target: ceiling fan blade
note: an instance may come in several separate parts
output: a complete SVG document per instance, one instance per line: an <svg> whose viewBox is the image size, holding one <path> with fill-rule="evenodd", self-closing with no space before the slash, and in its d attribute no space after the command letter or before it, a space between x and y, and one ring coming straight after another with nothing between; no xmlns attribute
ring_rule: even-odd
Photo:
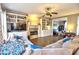
<svg viewBox="0 0 79 59"><path fill-rule="evenodd" d="M45 9L48 10L48 11L52 9L48 7Z"/></svg>
<svg viewBox="0 0 79 59"><path fill-rule="evenodd" d="M41 16L44 17L46 15L44 14Z"/></svg>
<svg viewBox="0 0 79 59"><path fill-rule="evenodd" d="M56 12L50 12L53 14L59 14Z"/></svg>
<svg viewBox="0 0 79 59"><path fill-rule="evenodd" d="M38 17L41 18L42 18L46 15L44 14L43 14Z"/></svg>
<svg viewBox="0 0 79 59"><path fill-rule="evenodd" d="M26 14L26 16L29 16L29 14Z"/></svg>

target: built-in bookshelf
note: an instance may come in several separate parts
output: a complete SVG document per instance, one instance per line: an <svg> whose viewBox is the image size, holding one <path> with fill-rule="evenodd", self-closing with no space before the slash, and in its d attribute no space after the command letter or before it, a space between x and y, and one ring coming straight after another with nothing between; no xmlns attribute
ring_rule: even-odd
<svg viewBox="0 0 79 59"><path fill-rule="evenodd" d="M48 27L49 25L52 29L52 20L46 19L42 19L42 30L48 30L47 26Z"/></svg>
<svg viewBox="0 0 79 59"><path fill-rule="evenodd" d="M46 28L46 20L44 19L42 19L42 30L45 30Z"/></svg>
<svg viewBox="0 0 79 59"><path fill-rule="evenodd" d="M26 30L26 15L23 15L11 13L7 13L6 15L7 21L7 31L9 32L19 30L19 31L22 30Z"/></svg>

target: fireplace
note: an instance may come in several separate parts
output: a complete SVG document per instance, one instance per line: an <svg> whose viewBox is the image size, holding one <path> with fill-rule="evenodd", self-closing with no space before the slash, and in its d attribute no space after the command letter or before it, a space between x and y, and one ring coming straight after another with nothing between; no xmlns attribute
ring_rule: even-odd
<svg viewBox="0 0 79 59"><path fill-rule="evenodd" d="M38 38L38 31L30 31L30 39L33 39Z"/></svg>
<svg viewBox="0 0 79 59"><path fill-rule="evenodd" d="M38 31L30 31L30 35L38 35Z"/></svg>

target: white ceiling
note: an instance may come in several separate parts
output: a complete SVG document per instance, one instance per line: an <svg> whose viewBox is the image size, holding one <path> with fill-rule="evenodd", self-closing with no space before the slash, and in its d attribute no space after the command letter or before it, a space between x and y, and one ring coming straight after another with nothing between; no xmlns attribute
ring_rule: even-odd
<svg viewBox="0 0 79 59"><path fill-rule="evenodd" d="M14 11L25 13L32 14L37 14L44 13L45 8L47 7L51 7L52 9L52 11L54 11L58 12L58 15L54 15L55 17L58 16L66 15L70 14L79 13L79 4L75 3L49 3L51 4L47 3L3 3L2 6L3 8L11 11L11 10Z"/></svg>

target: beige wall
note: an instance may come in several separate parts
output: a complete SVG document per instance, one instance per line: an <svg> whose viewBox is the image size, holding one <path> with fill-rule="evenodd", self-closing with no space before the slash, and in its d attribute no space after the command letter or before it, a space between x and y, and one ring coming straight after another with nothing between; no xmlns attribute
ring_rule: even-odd
<svg viewBox="0 0 79 59"><path fill-rule="evenodd" d="M1 13L0 15L0 41L2 38L2 30L1 19Z"/></svg>
<svg viewBox="0 0 79 59"><path fill-rule="evenodd" d="M0 13L2 11L1 8L1 3L0 6Z"/></svg>
<svg viewBox="0 0 79 59"><path fill-rule="evenodd" d="M79 15L79 12L78 14L74 14L65 16L54 18L52 19L54 19L60 18L67 17L67 32L75 32L76 34L77 30L77 19Z"/></svg>
<svg viewBox="0 0 79 59"><path fill-rule="evenodd" d="M2 39L2 29L1 18L1 3L0 5L0 39Z"/></svg>
<svg viewBox="0 0 79 59"><path fill-rule="evenodd" d="M75 15L71 15L67 16L67 32L75 32L76 34L77 28L77 17L79 14L73 14Z"/></svg>
<svg viewBox="0 0 79 59"><path fill-rule="evenodd" d="M31 25L38 25L40 22L40 18L39 20L38 15L33 14L28 17L28 18L30 22Z"/></svg>

